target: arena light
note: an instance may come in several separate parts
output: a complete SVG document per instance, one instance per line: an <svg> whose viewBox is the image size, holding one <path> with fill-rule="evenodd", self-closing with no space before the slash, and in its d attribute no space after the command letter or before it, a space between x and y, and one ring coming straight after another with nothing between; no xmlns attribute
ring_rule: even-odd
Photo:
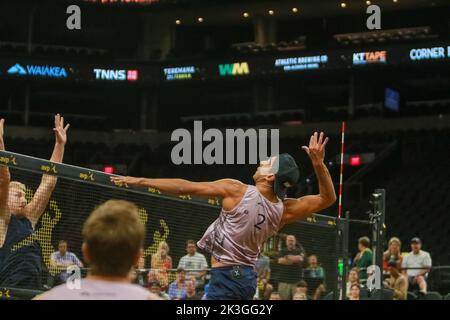
<svg viewBox="0 0 450 320"><path fill-rule="evenodd" d="M244 18L248 18L249 17L249 13L248 12L244 12L243 15Z"/></svg>
<svg viewBox="0 0 450 320"><path fill-rule="evenodd" d="M371 5L371 1L366 1L366 5L369 5L367 6Z"/></svg>
<svg viewBox="0 0 450 320"><path fill-rule="evenodd" d="M181 23L181 20L178 19L174 22L178 25L182 24Z"/></svg>
<svg viewBox="0 0 450 320"><path fill-rule="evenodd" d="M292 12L294 13L298 13L299 9L298 11L298 8L294 7L293 9L292 7Z"/></svg>
<svg viewBox="0 0 450 320"><path fill-rule="evenodd" d="M348 5L344 2L343 1L340 5L342 8L346 8L347 6Z"/></svg>
<svg viewBox="0 0 450 320"><path fill-rule="evenodd" d="M201 23L205 20L201 17L200 17L197 19L199 23Z"/></svg>
<svg viewBox="0 0 450 320"><path fill-rule="evenodd" d="M274 11L272 10L270 10L268 11L269 15L274 15Z"/></svg>
<svg viewBox="0 0 450 320"><path fill-rule="evenodd" d="M361 160L361 156L359 155L353 155L355 156L350 156L350 162L349 160L350 166L360 166L362 162Z"/></svg>

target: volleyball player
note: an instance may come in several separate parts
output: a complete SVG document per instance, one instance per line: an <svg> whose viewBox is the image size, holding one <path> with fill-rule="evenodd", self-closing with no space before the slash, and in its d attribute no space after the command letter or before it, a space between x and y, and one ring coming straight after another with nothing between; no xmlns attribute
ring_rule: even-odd
<svg viewBox="0 0 450 320"><path fill-rule="evenodd" d="M309 195L296 199L286 198L287 188L296 184L299 178L299 171L295 160L288 154L283 154L261 162L253 177L256 185L247 185L232 179L224 179L211 182L193 182L181 179L153 179L130 177L111 177L112 182L156 188L163 192L179 195L189 195L205 197L219 197L223 198L221 213L217 220L210 226L197 244L200 248L210 252L212 256L211 278L207 298L212 300L221 299L232 299L247 300L253 298L256 288L256 274L253 270L263 243L271 236L285 225L307 217L332 205L337 200L333 183L328 170L324 163L325 147L328 141L324 134L315 132L310 138L309 145L302 147L311 159L319 185L319 195Z"/></svg>
<svg viewBox="0 0 450 320"><path fill-rule="evenodd" d="M25 184L15 181L10 181L10 173L8 167L0 165L0 287L10 287L40 289L41 285L41 257L40 246L34 241L25 244L19 248L15 246L33 233L35 226L45 209L57 182L57 177L50 175L43 175L41 182L31 201L27 204ZM54 119L55 144L50 161L62 163L69 125L64 126L64 118L57 114ZM0 119L0 150L5 150L4 137L4 119Z"/></svg>

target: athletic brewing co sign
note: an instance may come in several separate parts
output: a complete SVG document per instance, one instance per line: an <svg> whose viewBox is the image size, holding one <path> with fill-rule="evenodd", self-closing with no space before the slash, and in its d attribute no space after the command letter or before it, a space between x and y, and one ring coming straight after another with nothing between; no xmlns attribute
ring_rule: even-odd
<svg viewBox="0 0 450 320"><path fill-rule="evenodd" d="M54 78L68 78L68 73L64 67L57 66L41 65L34 65L28 64L23 66L18 63L9 68L7 72L9 75L28 76L34 76Z"/></svg>

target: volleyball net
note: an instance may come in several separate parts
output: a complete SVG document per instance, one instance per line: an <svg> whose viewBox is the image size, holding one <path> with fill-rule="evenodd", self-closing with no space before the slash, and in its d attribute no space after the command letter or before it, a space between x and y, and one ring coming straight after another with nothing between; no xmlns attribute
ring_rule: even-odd
<svg viewBox="0 0 450 320"><path fill-rule="evenodd" d="M66 267L60 261L61 252L66 255L64 249L78 258L83 277L89 272L89 265L85 263L81 252L82 238L81 232L84 222L95 207L108 200L119 199L130 201L138 205L140 218L145 227L146 233L143 258L136 268L136 283L148 287L156 280L164 290L174 280L180 259L186 255L187 240L192 240L196 242L201 238L206 229L218 216L222 201L218 198L197 198L189 196L175 196L162 193L158 189L115 184L111 182L109 174L85 168L62 164L7 151L0 151L0 165L8 166L11 176L11 181L17 181L11 187L24 190L27 204L31 203L33 198L41 197L45 209L35 206L42 214L37 222L31 235L21 238L11 246L5 242L0 257L0 286L4 293L8 290L47 290L67 279ZM268 281L276 291L280 281L294 283L305 281L308 285L308 294L312 297L320 283L328 291L332 291L336 283L337 274L336 223L335 218L319 215L315 215L309 219L286 226L264 244L262 252L270 259L270 277ZM294 235L304 257L302 267L286 277L286 273L278 262L288 234ZM6 263L6 256L16 254L27 250L35 250L39 255L41 268L34 271L25 282L17 280L17 275L28 263L17 258ZM202 292L209 279L208 270L196 270L196 265L183 267L189 271L196 272L207 271L204 281L198 290ZM317 258L317 266L308 269L308 261L311 254ZM43 181L48 184L48 190L37 191ZM10 222L8 228L10 232L24 229L18 229ZM208 266L210 268L210 255L205 252L200 252L205 255ZM166 256L160 251L168 251L167 255L171 257L171 263L167 263ZM55 176L57 181L53 189L52 180L55 182ZM72 264L79 264L73 258ZM320 266L323 272L316 272ZM264 298L261 292L259 297Z"/></svg>

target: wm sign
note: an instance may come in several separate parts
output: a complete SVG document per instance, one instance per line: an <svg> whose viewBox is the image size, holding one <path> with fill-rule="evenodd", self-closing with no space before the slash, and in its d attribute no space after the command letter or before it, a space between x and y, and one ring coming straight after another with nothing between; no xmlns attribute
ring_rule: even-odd
<svg viewBox="0 0 450 320"><path fill-rule="evenodd" d="M233 76L246 75L250 73L249 68L249 66L247 62L236 62L238 63L226 64L220 64L219 67L219 72L220 76Z"/></svg>

